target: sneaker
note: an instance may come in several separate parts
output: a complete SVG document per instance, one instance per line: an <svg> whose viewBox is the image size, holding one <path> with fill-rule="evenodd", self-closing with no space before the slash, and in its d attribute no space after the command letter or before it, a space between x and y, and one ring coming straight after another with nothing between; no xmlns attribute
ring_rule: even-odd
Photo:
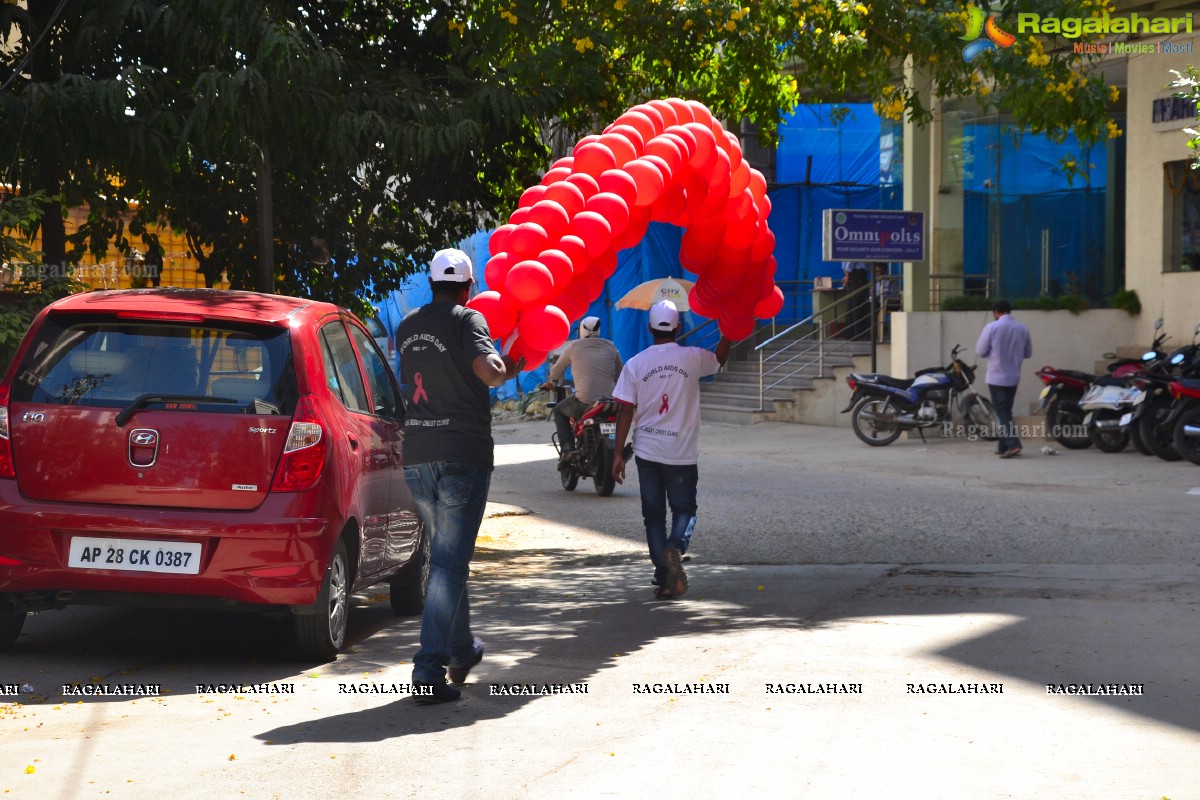
<svg viewBox="0 0 1200 800"><path fill-rule="evenodd" d="M449 683L460 685L465 682L471 669L482 661L484 649L481 639L475 638L473 644L473 651L471 656L465 664L457 666L451 664L447 670Z"/></svg>
<svg viewBox="0 0 1200 800"><path fill-rule="evenodd" d="M1015 447L1009 450L1008 450L1000 455L1000 458L1008 459L1021 456L1022 451L1020 447Z"/></svg>
<svg viewBox="0 0 1200 800"><path fill-rule="evenodd" d="M430 705L458 701L461 696L461 692L444 682L430 683L413 680L414 689L420 689L424 693L414 694L415 702L420 705Z"/></svg>
<svg viewBox="0 0 1200 800"><path fill-rule="evenodd" d="M681 552L674 548L665 548L664 557L667 567L667 574L664 588L670 592L671 596L677 598L685 595L688 588L688 580L681 564Z"/></svg>

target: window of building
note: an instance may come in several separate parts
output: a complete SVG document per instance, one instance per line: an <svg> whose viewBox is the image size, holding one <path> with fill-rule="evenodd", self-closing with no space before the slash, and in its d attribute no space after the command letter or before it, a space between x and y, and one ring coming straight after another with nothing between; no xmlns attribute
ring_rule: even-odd
<svg viewBox="0 0 1200 800"><path fill-rule="evenodd" d="M1164 272L1200 271L1200 170L1191 169L1192 161L1177 161L1164 164L1166 199L1166 240L1164 250Z"/></svg>

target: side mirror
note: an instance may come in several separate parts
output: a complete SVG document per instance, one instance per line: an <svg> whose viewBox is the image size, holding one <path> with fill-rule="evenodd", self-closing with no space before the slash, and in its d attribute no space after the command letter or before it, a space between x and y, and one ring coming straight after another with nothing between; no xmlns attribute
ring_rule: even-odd
<svg viewBox="0 0 1200 800"><path fill-rule="evenodd" d="M1160 316L1154 324L1154 330L1157 331L1162 328L1163 324L1163 320Z"/></svg>

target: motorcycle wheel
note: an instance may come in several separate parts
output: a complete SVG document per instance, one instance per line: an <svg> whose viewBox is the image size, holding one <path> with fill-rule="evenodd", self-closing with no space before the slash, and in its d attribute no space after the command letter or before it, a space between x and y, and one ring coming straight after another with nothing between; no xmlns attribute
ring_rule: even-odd
<svg viewBox="0 0 1200 800"><path fill-rule="evenodd" d="M986 441L995 441L999 438L997 434L999 423L993 406L990 400L977 396L976 402L970 405L967 414L967 423L975 429L980 429L986 432L982 438Z"/></svg>
<svg viewBox="0 0 1200 800"><path fill-rule="evenodd" d="M613 455L607 447L601 443L597 460L597 473L593 478L595 490L598 496L605 497L609 496L613 493L615 486L615 480L612 470Z"/></svg>
<svg viewBox="0 0 1200 800"><path fill-rule="evenodd" d="M1140 453L1145 456L1150 456L1154 454L1147 445L1141 434L1141 430L1139 425L1134 424L1130 426L1129 432L1130 436L1130 441L1134 448Z"/></svg>
<svg viewBox="0 0 1200 800"><path fill-rule="evenodd" d="M1167 461L1179 461L1182 457L1174 445L1173 430L1165 430L1161 423L1170 412L1171 408L1170 403L1154 403L1143 409L1141 414L1134 424L1142 441L1152 454Z"/></svg>
<svg viewBox="0 0 1200 800"><path fill-rule="evenodd" d="M1088 431L1089 438L1096 447L1106 453L1117 453L1123 451L1129 444L1130 436L1127 431L1109 429L1105 430L1093 428Z"/></svg>
<svg viewBox="0 0 1200 800"><path fill-rule="evenodd" d="M1085 449L1092 446L1092 441L1084 430L1083 425L1084 412L1076 407L1065 407L1060 397L1056 397L1048 405L1045 414L1045 423L1050 432L1053 439L1067 449ZM1077 435L1070 435L1069 431L1077 431Z"/></svg>
<svg viewBox="0 0 1200 800"><path fill-rule="evenodd" d="M567 491L573 491L577 487L580 476L579 473L575 467L569 465L559 470L561 482L563 489Z"/></svg>
<svg viewBox="0 0 1200 800"><path fill-rule="evenodd" d="M861 441L872 446L886 446L895 441L901 435L901 429L893 423L866 420L862 418L863 413L875 414L894 415L899 411L892 403L890 399L866 398L853 409L851 422L855 433Z"/></svg>
<svg viewBox="0 0 1200 800"><path fill-rule="evenodd" d="M1184 426L1200 426L1200 406L1186 411L1179 417L1173 431L1173 441L1176 451L1184 458L1194 464L1200 465L1200 437L1187 436L1184 432Z"/></svg>

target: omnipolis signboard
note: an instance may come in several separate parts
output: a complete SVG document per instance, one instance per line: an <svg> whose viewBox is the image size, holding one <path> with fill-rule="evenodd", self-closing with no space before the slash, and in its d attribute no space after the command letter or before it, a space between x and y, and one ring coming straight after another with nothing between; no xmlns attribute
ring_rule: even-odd
<svg viewBox="0 0 1200 800"><path fill-rule="evenodd" d="M925 216L923 212L843 209L824 209L823 214L823 261L885 261L920 262L925 260Z"/></svg>

